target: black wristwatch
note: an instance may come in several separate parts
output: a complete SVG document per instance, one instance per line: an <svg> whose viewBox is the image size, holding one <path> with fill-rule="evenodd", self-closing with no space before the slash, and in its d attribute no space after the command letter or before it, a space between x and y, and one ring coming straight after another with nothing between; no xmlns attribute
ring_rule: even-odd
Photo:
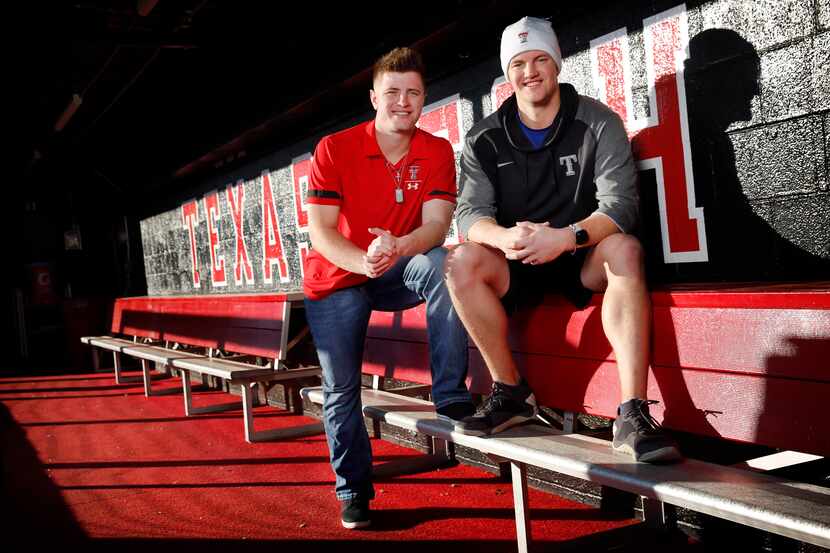
<svg viewBox="0 0 830 553"><path fill-rule="evenodd" d="M589 240L588 232L577 224L570 224L569 227L574 234L575 238L575 247L573 253L575 253L576 249L580 246L587 244Z"/></svg>

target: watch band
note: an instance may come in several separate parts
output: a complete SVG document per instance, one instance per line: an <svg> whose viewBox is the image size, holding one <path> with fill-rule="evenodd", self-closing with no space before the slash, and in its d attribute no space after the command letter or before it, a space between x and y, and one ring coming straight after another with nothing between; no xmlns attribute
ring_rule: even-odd
<svg viewBox="0 0 830 553"><path fill-rule="evenodd" d="M578 247L587 243L588 243L589 239L587 231L575 223L568 226L574 234L575 243L573 251L570 253L575 254Z"/></svg>
<svg viewBox="0 0 830 553"><path fill-rule="evenodd" d="M571 253L571 256L575 254L578 248L577 237L577 232L578 230L575 224L570 224L569 227L572 232L573 232L574 236L574 247Z"/></svg>

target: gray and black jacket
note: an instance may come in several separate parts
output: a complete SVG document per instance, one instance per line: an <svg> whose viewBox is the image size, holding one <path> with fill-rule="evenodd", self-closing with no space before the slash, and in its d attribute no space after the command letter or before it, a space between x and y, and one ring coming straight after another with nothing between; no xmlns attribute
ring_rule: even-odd
<svg viewBox="0 0 830 553"><path fill-rule="evenodd" d="M504 227L513 227L518 221L549 222L552 227L561 228L583 219L596 212L605 214L613 220L622 232L630 232L637 226L639 198L636 181L636 172L627 135L621 120L613 111L598 101L579 95L570 84L561 83L561 107L543 147L535 150L519 126L515 96L511 96L497 111L475 124L466 137L461 163L458 204L456 214L461 234L466 237L470 227L479 219L491 218Z"/></svg>

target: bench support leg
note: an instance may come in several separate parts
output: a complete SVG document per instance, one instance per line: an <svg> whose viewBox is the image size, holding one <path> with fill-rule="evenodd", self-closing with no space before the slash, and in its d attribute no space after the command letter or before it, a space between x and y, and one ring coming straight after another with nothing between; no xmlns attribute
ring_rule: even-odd
<svg viewBox="0 0 830 553"><path fill-rule="evenodd" d="M444 460L453 460L455 456L454 445L452 442L436 437L431 437L431 454L437 458Z"/></svg>
<svg viewBox="0 0 830 553"><path fill-rule="evenodd" d="M519 553L528 553L531 541L531 533L529 517L529 512L527 492L527 464L511 461L511 469L513 485L514 506L518 547Z"/></svg>
<svg viewBox="0 0 830 553"><path fill-rule="evenodd" d="M189 417L192 415L192 390L189 371L181 369L179 370L182 380L183 393L184 399L185 415Z"/></svg>
<svg viewBox="0 0 830 553"><path fill-rule="evenodd" d="M286 385L285 390L285 395L290 397L291 401L289 410L297 415L303 415L303 403L299 392L300 392L299 386L295 384ZM286 404L288 408L288 403L286 400Z"/></svg>
<svg viewBox="0 0 830 553"><path fill-rule="evenodd" d="M253 407L260 402L254 400L258 397L257 382L251 383L242 383L241 387L243 398L243 409L245 440L249 443L285 439L289 439L314 435L318 435L324 432L323 422L317 422L305 425L267 430L255 431L254 426Z"/></svg>
<svg viewBox="0 0 830 553"><path fill-rule="evenodd" d="M121 370L121 361L120 352L114 350L113 354L114 370L115 376L115 380L117 384L122 384L124 383L122 379Z"/></svg>
<svg viewBox="0 0 830 553"><path fill-rule="evenodd" d="M372 437L379 440L382 438L381 433L381 420L374 418L372 420Z"/></svg>
<svg viewBox="0 0 830 553"><path fill-rule="evenodd" d="M668 530L673 529L676 524L676 510L674 506L665 503L660 500L642 497L644 520L647 526L657 529Z"/></svg>
<svg viewBox="0 0 830 553"><path fill-rule="evenodd" d="M91 346L93 367L93 371L97 373L101 372L100 351L98 347Z"/></svg>
<svg viewBox="0 0 830 553"><path fill-rule="evenodd" d="M579 427L579 422L577 418L577 414L575 412L565 411L563 418L563 432L568 433L574 433L578 431Z"/></svg>
<svg viewBox="0 0 830 553"><path fill-rule="evenodd" d="M252 411L254 402L253 397L256 392L257 383L243 383L241 387L243 398L243 410L244 426L245 440L249 443L253 442L254 427L253 424L253 413Z"/></svg>
<svg viewBox="0 0 830 553"><path fill-rule="evenodd" d="M150 372L149 361L142 359L141 363L143 378L145 397L149 397L152 395L151 382L151 376Z"/></svg>

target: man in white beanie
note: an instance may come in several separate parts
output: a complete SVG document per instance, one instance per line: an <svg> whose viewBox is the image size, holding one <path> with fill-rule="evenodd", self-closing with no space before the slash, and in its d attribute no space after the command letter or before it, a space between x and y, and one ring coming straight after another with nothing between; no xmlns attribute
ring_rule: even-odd
<svg viewBox="0 0 830 553"><path fill-rule="evenodd" d="M447 281L455 308L487 364L494 383L492 392L478 412L455 423L455 431L478 435L494 433L536 417L536 401L529 384L519 373L507 343L507 317L512 310L538 302L545 292L560 292L578 307L586 306L593 292L603 292L602 324L618 363L622 398L614 428L613 447L645 462L667 462L682 458L677 448L650 415L646 393L651 315L641 244L631 233L638 224L638 197L635 168L627 135L619 116L598 101L579 95L571 85L557 82L563 62L557 37L548 20L526 17L505 28L501 41L500 64L515 93L496 112L476 123L467 135L461 161L460 195L456 212L460 230L467 240L447 257Z"/></svg>

